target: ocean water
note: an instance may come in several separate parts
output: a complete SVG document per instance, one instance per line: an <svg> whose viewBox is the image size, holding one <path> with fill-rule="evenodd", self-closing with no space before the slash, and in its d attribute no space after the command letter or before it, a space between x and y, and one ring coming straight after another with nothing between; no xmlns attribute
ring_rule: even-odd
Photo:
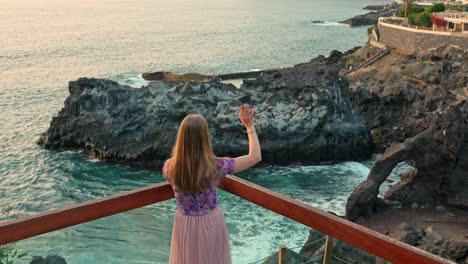
<svg viewBox="0 0 468 264"><path fill-rule="evenodd" d="M176 72L224 73L291 66L335 49L343 51L364 44L367 27L351 28L336 22L364 12L363 5L391 2L384 0L290 0L175 0L171 1L149 0L0 0L0 209L10 207L15 218L101 197L163 181L160 171L151 171L103 163L91 159L79 151L59 151L42 149L34 143L38 135L46 130L52 117L60 110L68 93L67 82L83 76L108 78L137 87L145 84L140 74L147 71L165 70ZM17 263L29 263L31 256L57 254L64 256L69 263L87 264L128 263L167 263L175 201L169 201L18 242L19 251L28 252L28 257ZM238 176L323 209L343 215L346 198L356 185L366 178L372 159L364 162L352 162L323 166L278 167L255 168ZM250 263L269 255L282 243L294 248L303 244L308 234L308 228L221 191L220 200L229 229L234 263ZM311 22L317 20L325 21L319 25Z"/></svg>

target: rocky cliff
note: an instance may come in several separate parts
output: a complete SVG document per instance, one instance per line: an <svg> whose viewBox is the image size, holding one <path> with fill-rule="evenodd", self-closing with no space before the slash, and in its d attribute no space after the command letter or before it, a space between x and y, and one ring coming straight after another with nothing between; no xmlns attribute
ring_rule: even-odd
<svg viewBox="0 0 468 264"><path fill-rule="evenodd" d="M459 263L466 263L468 256L468 238L458 234L467 230L466 213L468 204L468 50L443 46L433 50L416 52L409 55L393 52L381 61L368 68L361 69L349 75L350 93L353 102L367 122L378 149L386 151L373 165L366 180L357 186L348 199L346 206L346 216L349 220L354 221L402 241ZM389 188L382 199L378 197L380 187L399 162L407 162L416 169L400 176L400 181ZM410 219L412 228L407 228L404 223ZM434 224L443 235L434 231Z"/></svg>
<svg viewBox="0 0 468 264"><path fill-rule="evenodd" d="M468 51L449 47L441 47L434 50L416 53L407 57L397 57L387 65L382 65L373 69L357 72L351 76L351 94L353 101L369 124L374 140L379 147L386 150L373 166L366 181L360 184L349 197L346 209L348 219L355 220L362 216L368 216L375 208L379 201L377 197L380 186L399 162L407 161L417 169L401 176L401 180L387 191L384 198L390 204L406 207L435 207L439 205L445 205L468 209L468 142L468 106L466 102L468 98Z"/></svg>
<svg viewBox="0 0 468 264"><path fill-rule="evenodd" d="M357 187L348 199L347 208L347 217L352 220L368 215L378 206L384 204L377 197L380 186L398 162L406 161L416 166L416 170L401 176L401 181L392 187L385 195L385 200L393 205L407 207L434 207L440 204L468 209L468 142L467 124L468 114L468 104L461 102L468 100L468 50L442 46L429 51L420 51L407 56L394 56L375 66L355 72L349 76L351 97L358 110L368 123L374 141L379 151L386 150L385 154L375 163L367 179ZM458 105L458 110L453 109L453 105ZM358 23L361 18L356 16ZM452 132L448 133L449 126Z"/></svg>
<svg viewBox="0 0 468 264"><path fill-rule="evenodd" d="M350 93L353 103L369 125L373 139L378 148L383 150L395 143L399 143L424 131L427 127L426 117L434 111L447 109L449 105L468 97L468 50L443 46L431 51L421 51L408 56L394 56L374 67L360 71L355 72L349 76L350 88ZM464 112L468 112L466 105Z"/></svg>
<svg viewBox="0 0 468 264"><path fill-rule="evenodd" d="M57 148L80 148L103 160L130 163L143 166L159 166L162 160L168 158L175 139L178 125L188 113L202 113L208 120L210 125L214 150L218 156L236 156L248 152L248 140L237 116L239 104L251 104L257 111L256 127L262 146L262 155L264 162L272 164L333 162L366 158L372 153L373 146L370 134L366 123L354 109L349 99L348 82L339 79L337 61L342 54L335 52L328 58L320 57L310 62L286 69L245 82L241 89L215 81L195 83L191 82L180 85L172 85L162 82L153 82L139 89L124 86L112 81L83 78L69 83L70 96L65 100L65 106L52 121L49 128L37 142L43 146Z"/></svg>
<svg viewBox="0 0 468 264"><path fill-rule="evenodd" d="M441 204L460 207L468 209L468 178L466 173L453 173L457 169L461 169L467 166L463 161L468 153L468 147L465 143L465 134L468 126L465 121L461 109L463 102L457 105L451 106L447 110L433 113L427 118L428 128L416 136L407 139L402 143L396 144L389 148L374 164L369 173L367 180L358 185L348 199L346 207L347 219L355 221L359 216L369 216L376 205L380 186L386 179L398 163L405 161L410 162L417 169L401 176L400 182L391 187L385 194L385 200L393 204L397 203L398 207L435 207Z"/></svg>

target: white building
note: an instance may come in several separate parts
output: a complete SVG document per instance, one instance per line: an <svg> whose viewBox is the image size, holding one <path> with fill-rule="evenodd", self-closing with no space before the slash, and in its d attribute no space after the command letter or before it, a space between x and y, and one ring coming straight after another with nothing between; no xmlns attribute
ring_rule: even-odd
<svg viewBox="0 0 468 264"><path fill-rule="evenodd" d="M415 5L424 6L430 6L436 3L453 4L457 5L460 4L468 4L468 0L416 0L412 3ZM400 3L404 3L403 2L402 0L396 0L396 2Z"/></svg>
<svg viewBox="0 0 468 264"><path fill-rule="evenodd" d="M448 22L447 27L449 31L453 32L457 32L468 33L468 12L446 12L448 11L444 12L434 13L434 15L441 17L442 17Z"/></svg>

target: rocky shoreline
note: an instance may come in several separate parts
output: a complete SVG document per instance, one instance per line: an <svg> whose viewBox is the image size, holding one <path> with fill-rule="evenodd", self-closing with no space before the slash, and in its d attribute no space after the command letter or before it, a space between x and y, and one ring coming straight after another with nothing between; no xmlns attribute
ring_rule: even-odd
<svg viewBox="0 0 468 264"><path fill-rule="evenodd" d="M392 16L400 11L402 5L395 2L394 3L387 5L366 6L364 9L367 10L373 10L373 11L362 15L358 15L352 18L338 22L340 23L347 24L353 27L364 26L377 24L379 17L385 17Z"/></svg>

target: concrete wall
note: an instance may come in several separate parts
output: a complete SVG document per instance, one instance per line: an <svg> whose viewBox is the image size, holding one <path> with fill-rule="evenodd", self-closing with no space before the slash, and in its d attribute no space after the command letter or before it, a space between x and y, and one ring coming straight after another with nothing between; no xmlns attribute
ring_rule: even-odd
<svg viewBox="0 0 468 264"><path fill-rule="evenodd" d="M393 48L412 50L437 48L436 47L444 44L457 46L464 49L468 49L468 33L459 33L441 32L425 30L419 30L382 22L379 23L380 41Z"/></svg>

